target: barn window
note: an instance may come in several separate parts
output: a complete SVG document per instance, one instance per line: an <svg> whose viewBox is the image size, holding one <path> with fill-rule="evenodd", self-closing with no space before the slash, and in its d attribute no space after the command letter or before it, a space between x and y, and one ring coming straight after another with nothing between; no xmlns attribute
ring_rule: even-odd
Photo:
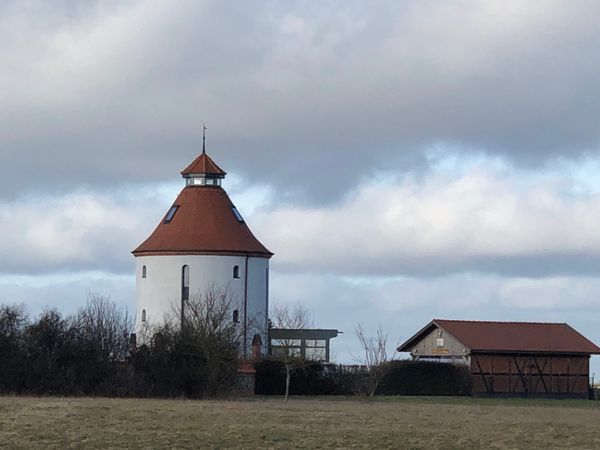
<svg viewBox="0 0 600 450"><path fill-rule="evenodd" d="M144 323L147 321L146 310L144 309L143 308L142 313L141 321Z"/></svg>
<svg viewBox="0 0 600 450"><path fill-rule="evenodd" d="M142 278L146 278L147 276L147 267L144 265L142 268Z"/></svg>
<svg viewBox="0 0 600 450"><path fill-rule="evenodd" d="M235 323L239 323L239 312L236 308L233 312L233 322Z"/></svg>
<svg viewBox="0 0 600 450"><path fill-rule="evenodd" d="M167 224L171 222L173 220L174 216L177 211L179 207L179 205L173 205L169 210L166 216L165 215L164 223Z"/></svg>
<svg viewBox="0 0 600 450"><path fill-rule="evenodd" d="M439 348L444 347L444 340L443 338L439 338L437 339L436 340L436 346Z"/></svg>
<svg viewBox="0 0 600 450"><path fill-rule="evenodd" d="M239 266L237 265L236 264L233 268L233 278L237 278L236 279L240 278L239 270Z"/></svg>
<svg viewBox="0 0 600 450"><path fill-rule="evenodd" d="M182 268L181 281L181 296L182 300L189 300L189 266L185 264Z"/></svg>

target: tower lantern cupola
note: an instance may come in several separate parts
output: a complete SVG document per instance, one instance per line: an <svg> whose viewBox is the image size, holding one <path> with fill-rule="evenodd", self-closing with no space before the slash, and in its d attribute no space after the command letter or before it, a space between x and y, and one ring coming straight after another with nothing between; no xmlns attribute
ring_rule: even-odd
<svg viewBox="0 0 600 450"><path fill-rule="evenodd" d="M205 134L203 134L203 142L202 153L188 166L181 172L182 177L186 180L186 186L198 185L217 186L221 186L221 180L225 177L226 173L206 154ZM204 133L206 132L206 127L204 127Z"/></svg>
<svg viewBox="0 0 600 450"><path fill-rule="evenodd" d="M181 172L182 177L186 180L186 186L198 185L219 186L221 185L221 181L227 173L221 169L206 153L202 153L199 157L195 159L192 163Z"/></svg>

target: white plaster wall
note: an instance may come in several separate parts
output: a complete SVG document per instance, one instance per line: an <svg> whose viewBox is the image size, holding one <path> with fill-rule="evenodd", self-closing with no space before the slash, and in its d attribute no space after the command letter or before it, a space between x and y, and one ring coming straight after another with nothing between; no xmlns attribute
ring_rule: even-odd
<svg viewBox="0 0 600 450"><path fill-rule="evenodd" d="M246 256L196 255L166 255L162 256L144 256L136 257L136 295L137 299L136 314L138 331L141 325L142 310L146 309L146 317L149 324L161 323L168 316L174 317L173 306L181 303L181 274L183 265L189 265L189 277L190 297L201 294L212 287L228 289L239 312L240 324L243 328L244 316L243 304L244 300L246 260ZM266 351L268 310L268 274L269 260L265 258L248 257L247 316L248 327L246 345L248 352L255 332L260 334L263 344L263 351ZM233 267L239 265L239 278L233 278ZM146 266L146 278L142 278L142 268Z"/></svg>
<svg viewBox="0 0 600 450"><path fill-rule="evenodd" d="M263 353L267 351L268 317L268 295L269 289L268 282L269 260L266 258L248 258L248 313L249 321L247 346L251 346L253 335L258 334L261 336Z"/></svg>

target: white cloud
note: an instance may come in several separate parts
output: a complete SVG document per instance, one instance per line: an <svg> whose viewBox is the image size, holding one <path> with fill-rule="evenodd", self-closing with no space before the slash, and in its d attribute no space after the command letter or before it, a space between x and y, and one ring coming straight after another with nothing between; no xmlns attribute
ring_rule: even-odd
<svg viewBox="0 0 600 450"><path fill-rule="evenodd" d="M282 207L269 212L258 213L251 221L269 248L276 253L276 262L282 270L377 276L385 275L457 273L465 271L496 272L529 275L544 275L555 273L597 272L597 264L600 260L600 234L596 231L600 219L600 193L574 193L568 178L528 180L526 176L497 173L480 168L456 177L441 173L433 173L422 179L407 178L397 183L362 185L341 204L331 207Z"/></svg>
<svg viewBox="0 0 600 450"><path fill-rule="evenodd" d="M60 273L62 277L69 273L93 270L123 274L132 273L134 259L130 252L149 236L183 187L183 180L153 185L142 184L119 186L109 190L97 191L82 188L71 192L41 195L23 195L13 201L0 203L0 266L0 274ZM266 186L248 186L234 174L230 179L231 193L238 208L245 217L268 204L273 194L271 189Z"/></svg>
<svg viewBox="0 0 600 450"><path fill-rule="evenodd" d="M589 277L551 277L539 279L517 278L509 280L501 285L498 292L498 299L504 305L519 309L562 311L584 310L595 311L600 307L600 279Z"/></svg>
<svg viewBox="0 0 600 450"><path fill-rule="evenodd" d="M96 193L80 191L58 196L25 197L13 202L2 204L0 210L0 235L4 236L0 243L0 264L3 273L61 272L91 270L124 271L133 266L133 258L129 252L145 238L157 223L170 201L164 202L154 188L142 187L135 196L126 190L109 193Z"/></svg>
<svg viewBox="0 0 600 450"><path fill-rule="evenodd" d="M364 183L337 205L325 207L297 206L279 202L277 191L267 186L249 186L236 176L230 196L243 213L256 236L276 254L272 262L279 271L368 277L429 276L467 272L500 273L523 277L597 274L600 260L600 235L596 232L600 218L600 193L584 190L568 176L531 176L518 172L486 169L479 165L455 176L441 169L421 178L407 177L399 181ZM162 186L132 185L96 193L84 190L63 194L39 196L23 196L12 202L0 203L0 260L3 273L22 273L85 270L129 272L133 260L129 252L148 236L176 196L182 184L175 182Z"/></svg>

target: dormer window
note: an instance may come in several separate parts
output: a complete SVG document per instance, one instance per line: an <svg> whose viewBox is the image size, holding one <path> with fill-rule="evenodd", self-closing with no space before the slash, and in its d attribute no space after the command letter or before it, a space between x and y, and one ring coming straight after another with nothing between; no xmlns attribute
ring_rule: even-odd
<svg viewBox="0 0 600 450"><path fill-rule="evenodd" d="M167 224L171 222L173 220L174 216L177 211L179 207L179 205L173 205L169 210L166 216L165 215L164 223Z"/></svg>
<svg viewBox="0 0 600 450"><path fill-rule="evenodd" d="M243 217L241 215L235 206L231 208L235 216L238 221L238 222L243 223L244 221Z"/></svg>

